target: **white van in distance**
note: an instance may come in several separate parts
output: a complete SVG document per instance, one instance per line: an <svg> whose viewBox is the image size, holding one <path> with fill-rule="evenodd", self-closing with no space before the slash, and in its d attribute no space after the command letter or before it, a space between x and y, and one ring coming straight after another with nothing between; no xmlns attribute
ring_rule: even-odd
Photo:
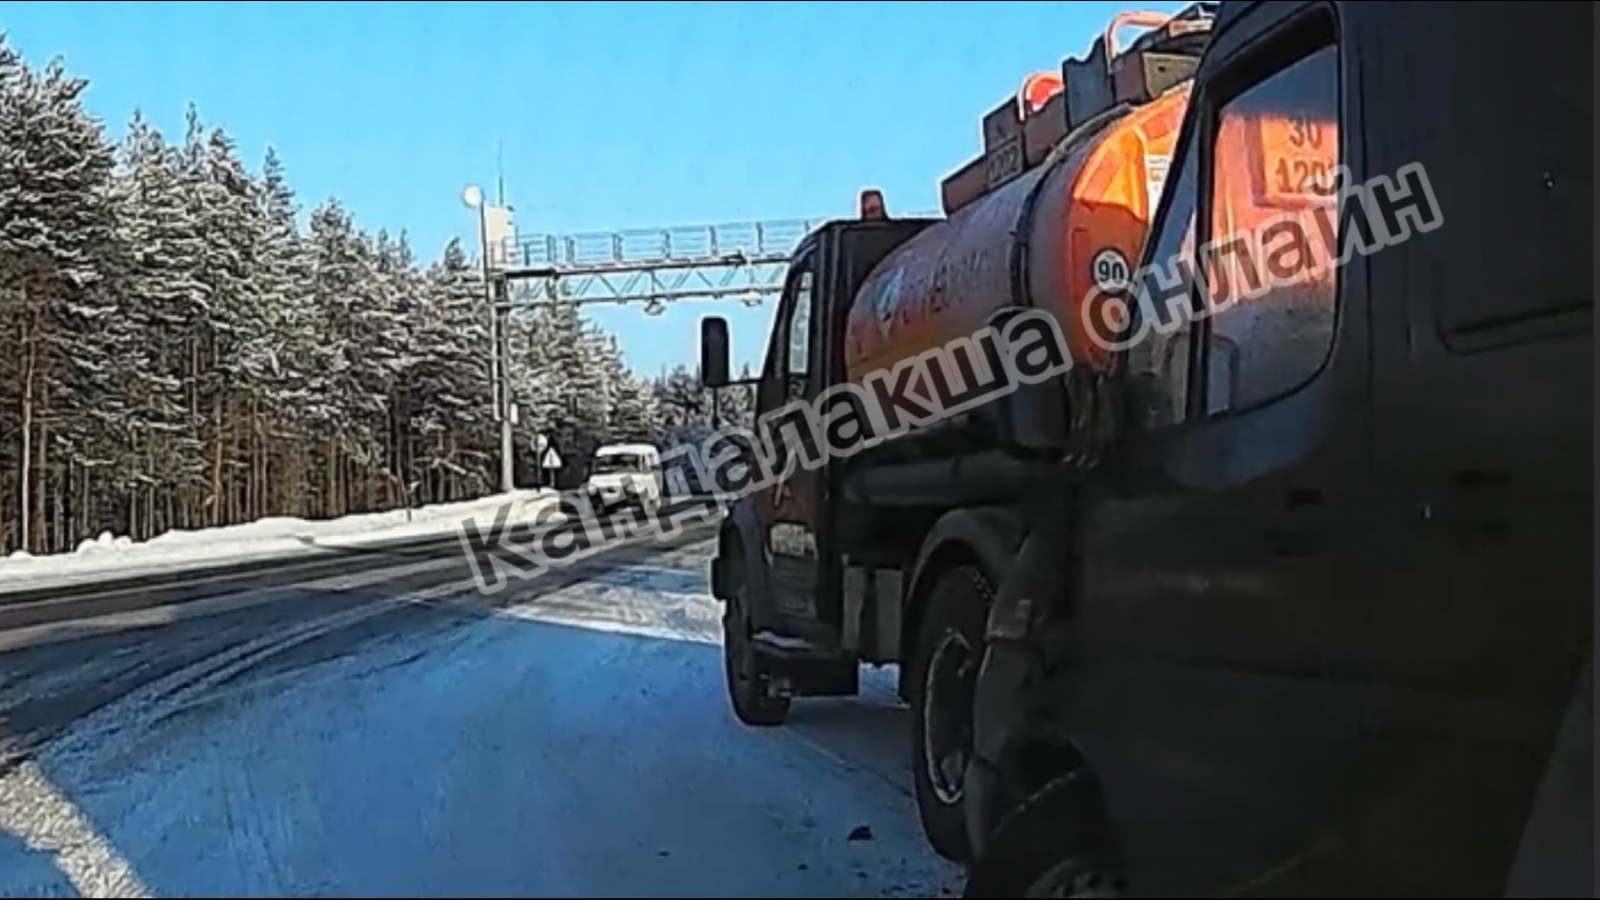
<svg viewBox="0 0 1600 900"><path fill-rule="evenodd" d="M585 489L598 509L604 510L616 505L630 503L647 512L651 512L659 507L662 489L659 448L649 444L618 444L603 446L596 450Z"/></svg>

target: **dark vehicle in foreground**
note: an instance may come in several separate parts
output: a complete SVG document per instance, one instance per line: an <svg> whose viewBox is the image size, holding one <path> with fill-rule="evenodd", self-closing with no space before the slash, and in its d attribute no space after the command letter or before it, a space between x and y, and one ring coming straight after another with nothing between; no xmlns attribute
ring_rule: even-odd
<svg viewBox="0 0 1600 900"><path fill-rule="evenodd" d="M1126 346L960 418L791 476L737 503L723 526L712 584L728 605L728 684L741 719L756 725L781 722L791 696L852 693L860 662L901 663L903 695L913 703L918 800L935 846L970 865L970 895L1432 895L1589 894L1592 597L1592 6L1574 3L1223 2L1212 21L1141 260L1147 267L1192 253L1189 277L1127 281ZM872 218L827 224L802 246L783 298L760 387L758 415L851 379L845 360L862 352L850 327L903 246L938 223ZM975 303L1002 318L1019 308L1074 309L1066 285L1029 269L1049 248L1031 247L992 278L971 277L973 259L945 252L933 282L965 287L918 303L921 310ZM1227 243L1238 233L1259 241L1257 258ZM713 341L705 371L726 370Z"/></svg>

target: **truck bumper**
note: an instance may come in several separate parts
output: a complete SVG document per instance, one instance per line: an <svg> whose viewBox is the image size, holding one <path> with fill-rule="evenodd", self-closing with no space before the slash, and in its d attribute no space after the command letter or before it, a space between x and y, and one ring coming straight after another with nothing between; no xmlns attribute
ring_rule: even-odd
<svg viewBox="0 0 1600 900"><path fill-rule="evenodd" d="M757 632L754 642L760 653L771 662L775 685L782 695L797 697L825 697L854 696L859 690L859 661L853 656L842 652L835 647L817 644L805 639L779 636L769 631Z"/></svg>

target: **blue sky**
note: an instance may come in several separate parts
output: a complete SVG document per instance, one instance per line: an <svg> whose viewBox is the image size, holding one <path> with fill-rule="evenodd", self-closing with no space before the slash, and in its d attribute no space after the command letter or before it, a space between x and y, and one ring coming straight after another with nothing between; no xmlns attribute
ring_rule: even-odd
<svg viewBox="0 0 1600 900"><path fill-rule="evenodd" d="M406 3L250 2L98 3L10 2L0 5L0 28L32 64L60 55L70 70L91 80L85 103L118 136L136 106L171 137L181 136L185 105L194 100L205 122L228 129L254 167L268 145L276 147L305 206L336 195L366 229L408 230L420 257L430 260L453 234L475 245L475 218L458 200L465 183L494 184L498 142L519 231L556 233L851 214L859 187L881 186L892 211L936 210L938 180L978 151L980 115L1018 87L1025 75L1084 52L1122 4L1099 2ZM698 316L714 311L730 317L737 360L758 361L771 309L695 302L650 318L635 308L590 307L592 320L617 334L631 365L645 374L694 359ZM1153 3L1139 7L1173 11L1183 4Z"/></svg>

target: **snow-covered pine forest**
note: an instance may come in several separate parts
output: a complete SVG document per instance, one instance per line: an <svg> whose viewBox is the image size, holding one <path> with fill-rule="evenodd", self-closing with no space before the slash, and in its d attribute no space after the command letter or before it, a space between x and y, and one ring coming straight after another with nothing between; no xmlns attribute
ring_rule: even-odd
<svg viewBox="0 0 1600 900"><path fill-rule="evenodd" d="M60 553L105 530L141 541L168 530L235 524L270 516L320 518L471 498L494 492L498 462L486 364L487 312L474 264L454 240L430 263L419 262L404 233L366 232L336 199L303 210L272 151L252 171L223 129L205 125L191 106L184 135L168 137L135 113L118 143L81 105L85 83L54 63L30 67L0 35L0 552ZM567 307L516 315L510 330L512 390L522 413L518 427L519 469L527 480L532 434L549 433L570 464L600 442L643 439L672 444L707 432L711 403L687 368L648 381L628 371L614 341ZM750 420L748 393L724 393L723 421Z"/></svg>

